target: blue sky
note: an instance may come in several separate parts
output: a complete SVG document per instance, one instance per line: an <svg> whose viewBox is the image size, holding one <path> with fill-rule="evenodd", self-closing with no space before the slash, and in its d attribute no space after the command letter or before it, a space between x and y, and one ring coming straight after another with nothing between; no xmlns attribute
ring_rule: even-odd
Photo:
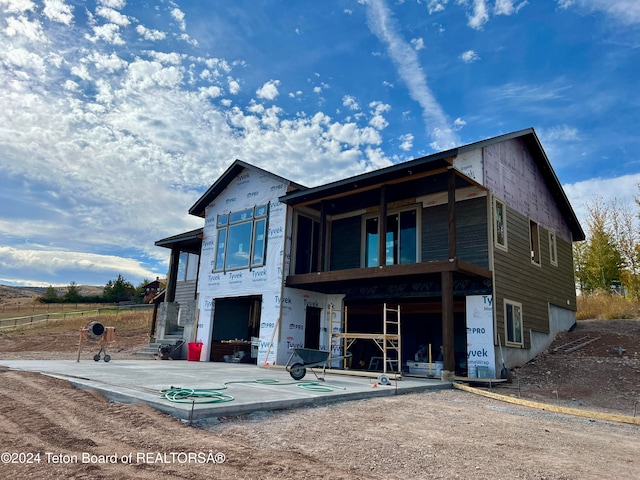
<svg viewBox="0 0 640 480"><path fill-rule="evenodd" d="M584 206L596 193L632 206L640 178L640 99L640 3L636 0L517 0L159 1L0 0L0 283L14 285L103 284L121 274L134 284L166 274L168 250L153 246L156 240L201 226L201 221L186 211L235 159L242 159L309 187L523 128L534 127L578 215L584 219Z"/></svg>

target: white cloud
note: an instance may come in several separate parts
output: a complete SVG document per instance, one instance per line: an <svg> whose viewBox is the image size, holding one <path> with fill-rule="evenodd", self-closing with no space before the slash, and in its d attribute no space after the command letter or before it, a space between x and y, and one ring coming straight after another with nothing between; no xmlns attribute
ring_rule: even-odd
<svg viewBox="0 0 640 480"><path fill-rule="evenodd" d="M228 78L228 88L230 93L233 94L238 94L240 90L240 86L239 82L235 80L230 78L229 80Z"/></svg>
<svg viewBox="0 0 640 480"><path fill-rule="evenodd" d="M23 13L29 11L34 11L35 7L34 3L30 0L0 0L0 5L5 5L5 13Z"/></svg>
<svg viewBox="0 0 640 480"><path fill-rule="evenodd" d="M280 80L270 80L257 90L256 94L259 98L263 98L268 100L272 100L276 98L279 94L278 87L280 84Z"/></svg>
<svg viewBox="0 0 640 480"><path fill-rule="evenodd" d="M397 68L399 75L408 87L411 97L421 106L428 134L432 138L431 147L437 150L454 147L458 142L458 138L452 130L442 108L427 85L426 77L414 49L404 41L399 33L397 23L383 1L379 0L370 0L367 5L367 13L369 26L372 31L381 41L387 45L388 52Z"/></svg>
<svg viewBox="0 0 640 480"><path fill-rule="evenodd" d="M59 250L42 247L36 249L27 247L23 248L0 246L0 266L4 271L11 270L17 271L24 270L36 270L48 273L52 275L61 270L73 270L79 273L86 272L100 272L109 273L115 271L121 272L125 278L130 276L139 277L148 277L152 278L158 273L149 270L141 265L140 261L117 256Z"/></svg>
<svg viewBox="0 0 640 480"><path fill-rule="evenodd" d="M466 127L466 122L460 118L456 118L453 124L456 131L461 130L465 125Z"/></svg>
<svg viewBox="0 0 640 480"><path fill-rule="evenodd" d="M468 25L472 28L477 30L482 29L483 25L488 21L489 17L487 5L485 0L473 0L473 8L472 12L469 16Z"/></svg>
<svg viewBox="0 0 640 480"><path fill-rule="evenodd" d="M110 22L116 24L120 26L127 26L131 23L130 18L126 16L115 10L111 8L104 7L100 7L96 9L96 14L106 19Z"/></svg>
<svg viewBox="0 0 640 480"><path fill-rule="evenodd" d="M124 45L125 43L120 34L120 28L117 24L109 23L111 24L98 25L93 27L93 37L87 34L86 37L89 40L93 42L98 42L99 40L103 40L110 44L117 45Z"/></svg>
<svg viewBox="0 0 640 480"><path fill-rule="evenodd" d="M162 40L166 38L166 33L158 30L153 29L149 29L142 25L137 25L136 28L137 33L147 40L154 41L158 41Z"/></svg>
<svg viewBox="0 0 640 480"><path fill-rule="evenodd" d="M637 206L635 202L635 198L640 192L638 185L640 181L640 174L631 174L618 177L610 178L594 178L587 180L570 184L564 184L563 188L584 230L586 230L588 213L586 205L592 204L596 196L602 197L606 204L615 199L619 205L628 207L632 211L637 211Z"/></svg>
<svg viewBox="0 0 640 480"><path fill-rule="evenodd" d="M170 11L172 17L178 22L178 25L181 31L185 31L186 29L185 14L179 8L175 8Z"/></svg>
<svg viewBox="0 0 640 480"><path fill-rule="evenodd" d="M479 60L480 60L480 58L477 53L473 50L469 50L464 52L460 55L460 59L465 63L473 63Z"/></svg>
<svg viewBox="0 0 640 480"><path fill-rule="evenodd" d="M412 46L416 51L423 50L425 47L423 38L415 38L410 41L410 42Z"/></svg>
<svg viewBox="0 0 640 480"><path fill-rule="evenodd" d="M410 134L401 135L399 138L400 142L399 148L404 151L410 151L413 147L413 142L414 138L413 134L408 133Z"/></svg>
<svg viewBox="0 0 640 480"><path fill-rule="evenodd" d="M45 6L43 12L46 17L53 21L69 25L73 22L73 7L66 4L61 0L44 0L44 4Z"/></svg>
<svg viewBox="0 0 640 480"><path fill-rule="evenodd" d="M496 0L494 7L493 13L496 15L505 15L509 16L515 14L513 13L518 13L519 10L529 3L527 0L522 1L516 5L514 5L514 0Z"/></svg>
<svg viewBox="0 0 640 480"><path fill-rule="evenodd" d="M572 7L589 12L601 12L621 23L627 25L633 25L640 24L640 3L636 0L558 0L558 8L565 9Z"/></svg>
<svg viewBox="0 0 640 480"><path fill-rule="evenodd" d="M427 2L427 6L429 14L431 14L439 12L445 9L446 6L449 0L428 0Z"/></svg>
<svg viewBox="0 0 640 480"><path fill-rule="evenodd" d="M31 21L25 16L22 15L18 16L8 16L6 19L6 24L5 33L11 37L19 35L26 37L28 39L42 42L46 40L42 30L42 24L36 20Z"/></svg>
<svg viewBox="0 0 640 480"><path fill-rule="evenodd" d="M354 97L349 95L345 95L342 100L342 105L348 108L349 110L356 111L360 110L360 107L357 101Z"/></svg>
<svg viewBox="0 0 640 480"><path fill-rule="evenodd" d="M561 141L565 142L570 141L580 141L581 137L577 128L566 125L560 125L554 127L543 129L538 129L537 132L540 138L543 143L550 142L556 142Z"/></svg>

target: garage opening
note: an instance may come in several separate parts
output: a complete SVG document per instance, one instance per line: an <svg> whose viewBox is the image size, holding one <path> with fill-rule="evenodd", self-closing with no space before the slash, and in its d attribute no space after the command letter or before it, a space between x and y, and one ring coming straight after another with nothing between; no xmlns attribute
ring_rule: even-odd
<svg viewBox="0 0 640 480"><path fill-rule="evenodd" d="M401 366L403 373L409 373L409 363L419 359L423 363L429 362L429 350L431 354L431 362L441 361L440 348L443 342L442 325L442 306L440 301L408 300L404 299L396 304L401 308ZM383 303L371 302L348 302L348 333L379 334L383 332ZM454 334L455 372L459 375L467 375L467 344L464 297L454 299ZM348 350L353 355L350 368L360 370L383 371L380 349L373 341L357 339ZM397 359L392 356L386 371L395 371L397 367Z"/></svg>
<svg viewBox="0 0 640 480"><path fill-rule="evenodd" d="M257 348L252 348L252 339L259 337L259 326L261 314L262 295L216 299L214 306L213 326L210 361L222 361L232 363L257 363Z"/></svg>

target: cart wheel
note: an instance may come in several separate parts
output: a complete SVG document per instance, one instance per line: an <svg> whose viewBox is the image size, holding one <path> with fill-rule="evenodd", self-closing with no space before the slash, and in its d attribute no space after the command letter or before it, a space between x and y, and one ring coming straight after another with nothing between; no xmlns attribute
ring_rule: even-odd
<svg viewBox="0 0 640 480"><path fill-rule="evenodd" d="M110 355L106 354L104 356L104 362L109 362L111 359Z"/></svg>
<svg viewBox="0 0 640 480"><path fill-rule="evenodd" d="M295 380L301 380L306 374L306 370L303 365L299 363L294 363L290 368L290 373L291 377Z"/></svg>
<svg viewBox="0 0 640 480"><path fill-rule="evenodd" d="M101 355L97 354L96 355L95 354L93 358L94 360L94 361L98 362L100 360L100 356Z"/></svg>

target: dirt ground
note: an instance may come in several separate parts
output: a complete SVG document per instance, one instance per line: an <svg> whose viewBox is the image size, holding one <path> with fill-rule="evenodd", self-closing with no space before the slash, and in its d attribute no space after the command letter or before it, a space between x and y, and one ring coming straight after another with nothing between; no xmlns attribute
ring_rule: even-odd
<svg viewBox="0 0 640 480"><path fill-rule="evenodd" d="M640 470L640 426L561 415L493 400L465 392L452 390L346 402L332 405L209 420L190 427L147 406L112 404L95 391L79 390L63 380L0 368L0 478L56 478L89 479L125 478L280 479L315 478L349 479L380 478L576 479L637 478ZM571 353L546 353L513 372L514 383L493 391L551 403L632 416L635 402L640 400L640 320L599 322L581 321L574 332L560 334L550 349L584 337L601 338ZM78 332L62 332L53 334L15 333L0 335L0 359L76 359ZM111 353L113 360L129 358L147 342L143 331L120 335ZM82 355L90 355L96 346L86 345Z"/></svg>

